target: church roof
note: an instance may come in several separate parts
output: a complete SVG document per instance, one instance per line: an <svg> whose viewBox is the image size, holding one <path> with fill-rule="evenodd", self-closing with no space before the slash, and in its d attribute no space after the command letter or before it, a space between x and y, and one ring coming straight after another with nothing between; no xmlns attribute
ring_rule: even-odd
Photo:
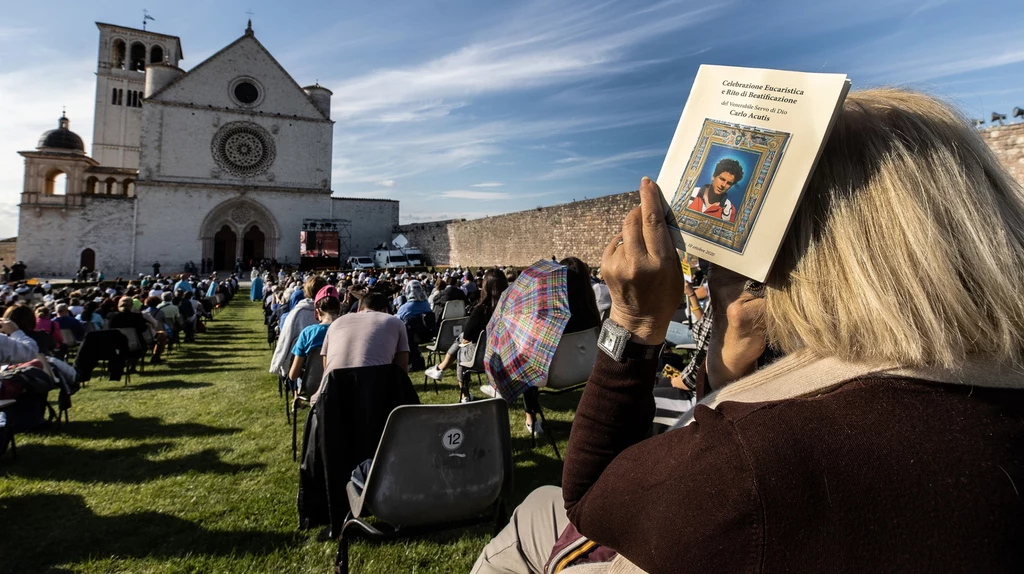
<svg viewBox="0 0 1024 574"><path fill-rule="evenodd" d="M37 149L41 150L45 149L64 150L85 154L85 148L84 143L80 136L69 130L69 121L64 114L58 121L58 128L43 133L38 142Z"/></svg>
<svg viewBox="0 0 1024 574"><path fill-rule="evenodd" d="M237 39L195 66L146 98L148 100L155 100L162 94L174 86L184 81L193 74L218 58L239 44L247 40L251 40L261 50L266 54L272 64L278 68L297 90L309 103L323 119L330 121L329 115L323 113L312 99L294 79L288 71L283 67L266 47L256 38L252 29L250 20L248 26L241 37Z"/></svg>

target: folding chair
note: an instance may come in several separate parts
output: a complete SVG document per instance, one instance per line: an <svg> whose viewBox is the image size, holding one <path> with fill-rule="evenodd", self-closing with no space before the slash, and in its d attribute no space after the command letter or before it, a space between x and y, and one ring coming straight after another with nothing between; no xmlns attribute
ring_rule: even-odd
<svg viewBox="0 0 1024 574"><path fill-rule="evenodd" d="M350 511L341 529L334 571L348 573L348 545L352 535L360 531L371 539L384 540L462 527L492 521L496 532L507 522L505 502L511 491L513 470L507 404L503 399L490 399L464 404L399 406L391 412L362 490L350 481L346 488ZM363 519L371 515L377 518L372 526Z"/></svg>
<svg viewBox="0 0 1024 574"><path fill-rule="evenodd" d="M61 334L66 346L68 350L66 361L70 363L73 362L74 352L77 351L79 344L75 338L73 332L69 329L61 329Z"/></svg>
<svg viewBox="0 0 1024 574"><path fill-rule="evenodd" d="M545 384L537 388L538 396L537 406L540 407L539 397L544 394L555 395L573 391L584 386L589 378L597 358L599 327L587 330L563 335L559 343L551 363ZM545 426L545 431L555 452L557 458L561 459L554 436L547 424L541 407L536 414ZM532 446L536 446L536 433L531 432Z"/></svg>
<svg viewBox="0 0 1024 574"><path fill-rule="evenodd" d="M118 328L116 330L124 334L128 341L129 356L131 361L137 361L140 372L144 371L146 348L143 342L140 338L137 331L133 328Z"/></svg>
<svg viewBox="0 0 1024 574"><path fill-rule="evenodd" d="M460 337L468 321L468 316L456 319L451 319L443 320L438 329L437 338L430 344L425 347L428 351L428 363L433 363L447 352L448 348ZM424 374L424 391L427 387L428 379ZM435 380L435 391L437 391L437 384Z"/></svg>
<svg viewBox="0 0 1024 574"><path fill-rule="evenodd" d="M468 375L477 374L477 383L480 383L480 377L485 372L484 359L487 343L487 334L485 328L478 336L475 348L475 353L472 361L460 361L459 365L463 367L464 372Z"/></svg>
<svg viewBox="0 0 1024 574"><path fill-rule="evenodd" d="M298 408L300 400L308 403L312 395L316 393L321 383L324 373L323 357L321 357L321 346L310 349L305 361L301 382L296 387L295 396L292 402L292 414L291 419L292 427L292 443L293 461L297 460L297 432Z"/></svg>
<svg viewBox="0 0 1024 574"><path fill-rule="evenodd" d="M455 300L446 302L443 310L441 320L451 319L458 319L466 316L466 305L465 301L459 300Z"/></svg>

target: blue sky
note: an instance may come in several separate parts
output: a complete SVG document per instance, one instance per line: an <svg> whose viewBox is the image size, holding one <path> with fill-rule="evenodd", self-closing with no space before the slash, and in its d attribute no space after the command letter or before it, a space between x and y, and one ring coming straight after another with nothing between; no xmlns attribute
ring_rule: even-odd
<svg viewBox="0 0 1024 574"><path fill-rule="evenodd" d="M241 35L251 9L255 34L302 86L318 81L334 91L334 195L399 199L402 223L499 214L635 189L642 175L657 175L697 67L702 63L848 73L855 89L881 85L908 86L947 98L972 119L1024 106L1024 1L1012 0L707 1L602 2L577 0L484 2L461 0L346 2L204 2L182 0L150 6L150 30L181 36L186 71ZM98 34L94 21L138 27L145 4L91 0L6 3L0 27L0 238L14 235L24 166L16 151L33 148L40 133L54 126L65 104L74 129L90 147Z"/></svg>

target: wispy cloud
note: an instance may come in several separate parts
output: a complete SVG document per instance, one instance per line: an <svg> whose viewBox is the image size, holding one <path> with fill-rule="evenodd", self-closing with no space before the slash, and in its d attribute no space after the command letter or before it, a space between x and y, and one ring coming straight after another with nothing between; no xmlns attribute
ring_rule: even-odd
<svg viewBox="0 0 1024 574"><path fill-rule="evenodd" d="M451 191L446 191L436 195L437 197L451 199L465 199L481 201L489 201L509 199L515 197L513 194L501 192L491 192L471 190L455 190Z"/></svg>
<svg viewBox="0 0 1024 574"><path fill-rule="evenodd" d="M482 188L491 188L502 187L504 183L498 182L483 182L485 183L472 184L471 187Z"/></svg>
<svg viewBox="0 0 1024 574"><path fill-rule="evenodd" d="M574 163L567 167L558 168L539 175L538 180L553 180L574 177L584 173L626 165L642 160L665 155L666 150L661 148L650 148L615 154L603 157L587 158L574 158Z"/></svg>
<svg viewBox="0 0 1024 574"><path fill-rule="evenodd" d="M569 4L553 11L549 2L533 2L500 26L480 34L481 39L452 52L414 66L379 70L359 77L334 82L335 97L332 107L334 117L349 118L373 115L382 118L394 118L394 110L415 110L411 118L427 112L441 113L450 101L496 92L519 91L634 68L638 65L624 57L631 47L684 27L697 25L715 11L705 3L667 1L637 12L615 13L615 4L604 3L589 7Z"/></svg>
<svg viewBox="0 0 1024 574"><path fill-rule="evenodd" d="M462 219L466 220L483 218L494 214L476 211L460 211L456 210L444 211L412 211L406 212L404 209L401 213L400 224L407 224L449 220Z"/></svg>
<svg viewBox="0 0 1024 574"><path fill-rule="evenodd" d="M391 188L397 186L397 182L392 179L387 179L383 180L377 181L377 185L379 186Z"/></svg>
<svg viewBox="0 0 1024 574"><path fill-rule="evenodd" d="M951 34L940 44L912 43L912 33L906 32L884 37L851 51L850 58L854 63L849 73L870 82L898 83L902 84L926 82L967 72L975 72L1024 62L1024 35L1015 31L1004 33Z"/></svg>

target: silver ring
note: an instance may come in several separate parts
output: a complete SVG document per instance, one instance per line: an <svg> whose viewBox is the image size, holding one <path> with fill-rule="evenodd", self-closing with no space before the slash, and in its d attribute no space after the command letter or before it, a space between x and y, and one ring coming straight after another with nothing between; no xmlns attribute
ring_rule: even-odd
<svg viewBox="0 0 1024 574"><path fill-rule="evenodd" d="M624 241L621 239L617 241L616 246L616 247L620 246L624 244Z"/></svg>
<svg viewBox="0 0 1024 574"><path fill-rule="evenodd" d="M765 291L766 287L764 283L762 283L752 280L746 280L744 287L744 291L745 291L756 298L765 298Z"/></svg>

